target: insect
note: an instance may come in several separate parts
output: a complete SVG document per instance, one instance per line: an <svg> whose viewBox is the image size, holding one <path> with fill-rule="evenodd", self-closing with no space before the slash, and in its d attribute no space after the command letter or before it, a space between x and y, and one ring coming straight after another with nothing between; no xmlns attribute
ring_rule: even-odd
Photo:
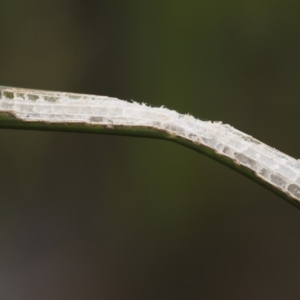
<svg viewBox="0 0 300 300"><path fill-rule="evenodd" d="M0 128L12 128L72 131L117 134L157 138L169 140L184 145L208 156L251 178L296 206L300 207L300 161L281 152L226 124L197 119L192 116L181 114L163 107L156 108L134 102L129 102L110 97L26 89L5 87L0 87Z"/></svg>

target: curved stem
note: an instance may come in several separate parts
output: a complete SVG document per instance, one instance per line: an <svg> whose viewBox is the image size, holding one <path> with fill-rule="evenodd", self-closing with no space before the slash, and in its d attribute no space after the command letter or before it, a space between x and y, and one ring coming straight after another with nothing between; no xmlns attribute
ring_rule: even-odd
<svg viewBox="0 0 300 300"><path fill-rule="evenodd" d="M132 103L114 98L98 96L24 89L4 87L0 87L0 127L39 130L64 131L83 132L122 135L148 137L169 140L183 145L206 155L248 177L296 206L300 208L300 162L293 158L275 149L228 125L219 122L203 121L188 115L183 115L169 109L149 107L144 104Z"/></svg>

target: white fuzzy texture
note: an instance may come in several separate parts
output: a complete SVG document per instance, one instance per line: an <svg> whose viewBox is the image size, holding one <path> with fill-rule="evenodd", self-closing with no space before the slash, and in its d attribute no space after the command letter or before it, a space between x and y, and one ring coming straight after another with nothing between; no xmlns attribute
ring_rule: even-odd
<svg viewBox="0 0 300 300"><path fill-rule="evenodd" d="M183 115L165 108L155 108L133 102L128 102L114 98L98 96L21 89L0 87L0 112L6 112L12 114L18 119L28 122L65 123L79 123L91 125L99 125L112 126L121 125L127 127L143 126L164 131L172 135L184 138L196 144L201 144L212 149L218 154L228 157L238 165L242 165L252 170L256 175L294 199L300 202L300 162L293 158L275 149L270 147L246 134L220 122L203 121L188 115Z"/></svg>

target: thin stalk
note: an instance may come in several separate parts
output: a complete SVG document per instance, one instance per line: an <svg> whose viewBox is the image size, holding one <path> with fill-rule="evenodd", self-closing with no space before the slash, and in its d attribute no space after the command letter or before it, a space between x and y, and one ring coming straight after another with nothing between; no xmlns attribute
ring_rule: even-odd
<svg viewBox="0 0 300 300"><path fill-rule="evenodd" d="M204 154L246 176L296 206L300 209L300 162L293 158L277 150L226 124L219 122L203 121L188 115L184 115L168 109L151 107L133 102L128 102L114 98L99 96L25 89L5 87L0 87L0 128L39 130L94 133L145 137L168 140L182 145Z"/></svg>

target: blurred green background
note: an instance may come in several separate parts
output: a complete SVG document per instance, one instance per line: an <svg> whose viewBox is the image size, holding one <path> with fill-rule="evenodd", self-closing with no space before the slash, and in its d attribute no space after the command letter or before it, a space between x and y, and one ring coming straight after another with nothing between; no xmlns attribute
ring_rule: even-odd
<svg viewBox="0 0 300 300"><path fill-rule="evenodd" d="M296 299L300 294L300 214L299 210L233 171L195 152L172 143L147 139L98 135L0 130L0 299L271 299ZM90 0L42 1L0 0L0 85L105 95L166 107L207 119L223 121L295 157L300 156L299 122L300 36L299 1L222 1L218 0L146 1L129 0L101 1Z"/></svg>

